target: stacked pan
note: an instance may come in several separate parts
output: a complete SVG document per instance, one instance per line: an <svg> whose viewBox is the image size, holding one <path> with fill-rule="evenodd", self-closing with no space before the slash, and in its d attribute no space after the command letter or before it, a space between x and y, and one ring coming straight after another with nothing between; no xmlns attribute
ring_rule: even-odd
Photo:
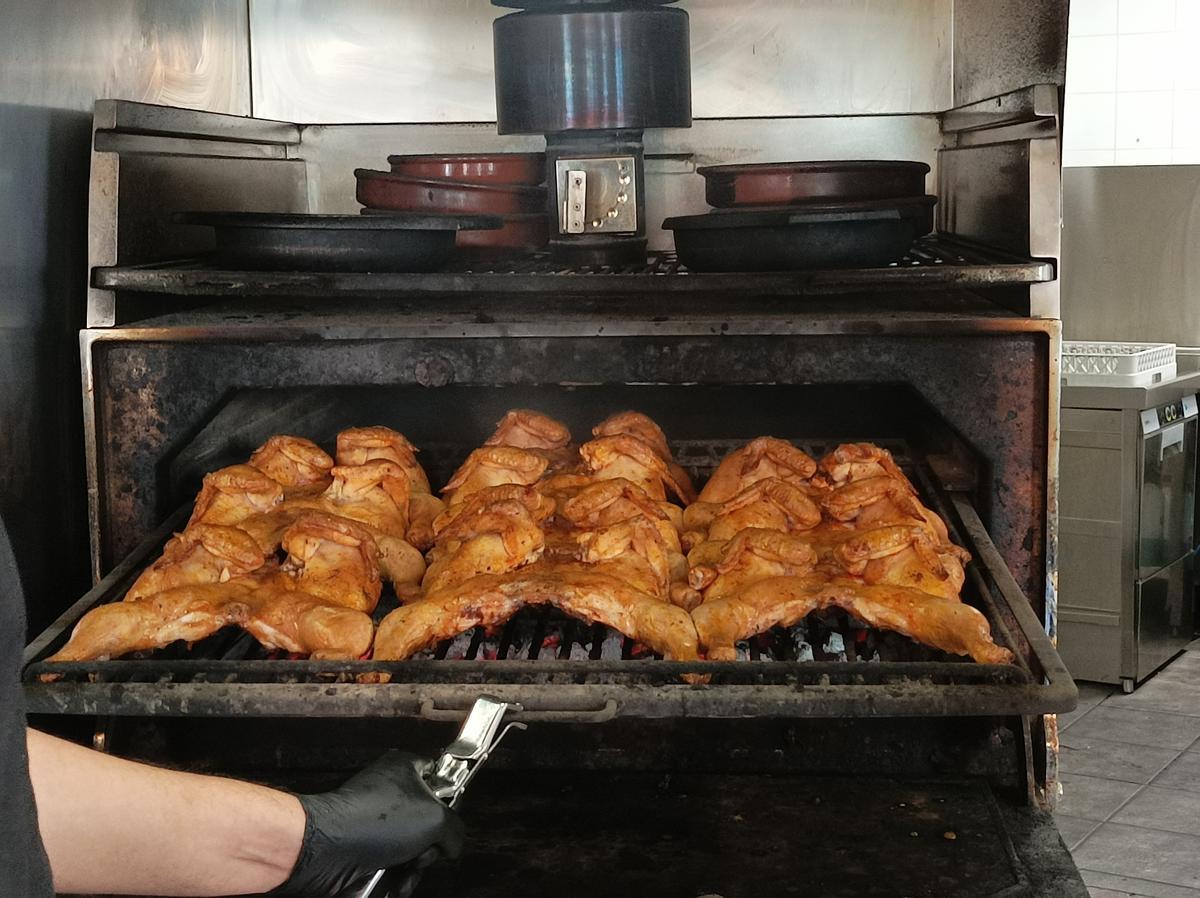
<svg viewBox="0 0 1200 898"><path fill-rule="evenodd" d="M390 171L358 169L356 195L368 214L398 213L445 215L487 215L501 218L501 228L489 230L459 230L456 240L459 250L476 257L520 255L543 248L548 240L544 153L511 153L503 154L395 155L388 157Z"/></svg>
<svg viewBox="0 0 1200 898"><path fill-rule="evenodd" d="M935 197L925 195L925 178L931 169L923 162L871 160L863 161L765 163L702 167L697 170L706 180L706 199L714 208L706 214L667 218L663 227L674 231L677 254L684 265L695 271L755 271L879 267L900 261L916 239L932 231Z"/></svg>

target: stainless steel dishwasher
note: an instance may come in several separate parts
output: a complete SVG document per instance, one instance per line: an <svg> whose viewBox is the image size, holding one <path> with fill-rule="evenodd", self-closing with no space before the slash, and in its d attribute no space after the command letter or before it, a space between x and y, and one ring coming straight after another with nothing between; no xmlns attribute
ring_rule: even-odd
<svg viewBox="0 0 1200 898"><path fill-rule="evenodd" d="M1200 430L1196 394L1200 386L1200 373L1192 372L1146 387L1064 386L1062 392L1060 523L1059 637L1061 654L1075 678L1122 685L1129 692L1183 649L1193 637L1197 435Z"/></svg>

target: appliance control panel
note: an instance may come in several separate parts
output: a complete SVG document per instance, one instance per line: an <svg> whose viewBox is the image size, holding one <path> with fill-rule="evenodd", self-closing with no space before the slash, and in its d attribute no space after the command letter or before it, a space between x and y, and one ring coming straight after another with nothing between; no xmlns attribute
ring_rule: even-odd
<svg viewBox="0 0 1200 898"><path fill-rule="evenodd" d="M1195 417L1198 412L1197 395L1189 395L1180 400L1164 404L1156 408L1142 410L1141 415L1142 430L1144 434L1164 428L1176 422Z"/></svg>

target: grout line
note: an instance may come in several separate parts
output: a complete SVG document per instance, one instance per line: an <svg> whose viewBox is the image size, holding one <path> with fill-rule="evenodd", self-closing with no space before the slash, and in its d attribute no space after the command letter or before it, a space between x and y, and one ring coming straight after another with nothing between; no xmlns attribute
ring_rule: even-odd
<svg viewBox="0 0 1200 898"><path fill-rule="evenodd" d="M1181 889L1193 892L1200 897L1200 890L1187 885L1149 878L1145 876L1132 876L1127 874L1115 873L1087 868L1078 868L1081 873L1085 871L1102 875L1103 876L1120 877L1158 885L1168 886L1174 889ZM1110 891L1116 891L1107 887L1097 887L1104 888Z"/></svg>

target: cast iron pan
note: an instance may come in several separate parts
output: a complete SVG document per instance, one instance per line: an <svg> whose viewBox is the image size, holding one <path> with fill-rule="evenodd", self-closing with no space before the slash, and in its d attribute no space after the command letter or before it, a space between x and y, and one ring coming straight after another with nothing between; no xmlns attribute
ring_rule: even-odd
<svg viewBox="0 0 1200 898"><path fill-rule="evenodd" d="M923 162L870 160L772 163L711 166L696 169L706 180L706 198L710 205L721 208L730 207L791 205L813 203L887 199L924 196L925 178L931 168Z"/></svg>
<svg viewBox="0 0 1200 898"><path fill-rule="evenodd" d="M389 155L388 160L392 173L408 177L429 180L445 180L475 183L536 186L544 183L546 178L545 153L494 153L493 154Z"/></svg>
<svg viewBox="0 0 1200 898"><path fill-rule="evenodd" d="M789 209L717 210L706 214L668 218L662 226L674 231L677 256L690 270L708 272L759 271L881 267L902 258L916 238L932 230L932 210L937 198L930 196L904 200L830 204Z"/></svg>
<svg viewBox="0 0 1200 898"><path fill-rule="evenodd" d="M413 272L434 270L447 262L454 254L458 230L499 228L503 222L495 216L396 214L370 216L231 212L190 212L175 217L180 223L213 226L215 234L214 262L223 267L252 270L359 271Z"/></svg>
<svg viewBox="0 0 1200 898"><path fill-rule="evenodd" d="M415 178L388 172L356 169L356 199L366 208L426 213L499 215L542 212L546 205L546 191L545 187L514 184L476 183L455 180Z"/></svg>

